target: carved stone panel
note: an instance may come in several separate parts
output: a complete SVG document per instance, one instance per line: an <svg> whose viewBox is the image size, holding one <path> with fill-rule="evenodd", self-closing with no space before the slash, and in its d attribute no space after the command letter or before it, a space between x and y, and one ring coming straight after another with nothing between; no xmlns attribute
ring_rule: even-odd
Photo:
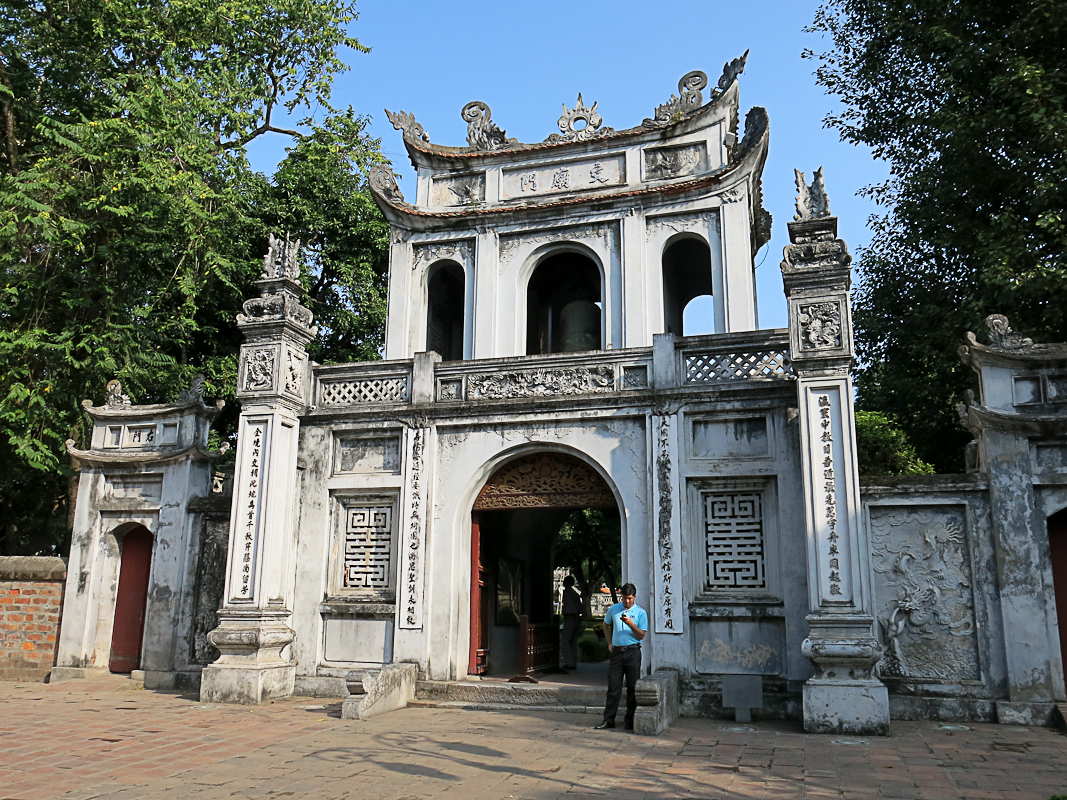
<svg viewBox="0 0 1067 800"><path fill-rule="evenodd" d="M263 392L272 391L275 387L275 380L276 364L278 352L276 346L247 349L244 354L242 377L240 385L244 392Z"/></svg>
<svg viewBox="0 0 1067 800"><path fill-rule="evenodd" d="M734 619L730 620L698 621L693 623L693 651L695 671L704 674L732 674L773 675L782 673L786 662L784 629L781 620Z"/></svg>
<svg viewBox="0 0 1067 800"><path fill-rule="evenodd" d="M194 593L193 623L191 633L190 652L193 663L206 665L219 658L219 651L207 640L207 634L219 626L217 612L223 600L228 543L229 521L227 514L206 515L201 528L199 552Z"/></svg>
<svg viewBox="0 0 1067 800"><path fill-rule="evenodd" d="M966 518L963 506L871 506L870 527L876 615L885 646L885 654L879 666L881 676L941 680L977 680L980 676L977 643L970 547L966 529Z"/></svg>
<svg viewBox="0 0 1067 800"><path fill-rule="evenodd" d="M337 444L335 473L397 473L400 468L400 440L397 434L382 436L363 436L340 438Z"/></svg>
<svg viewBox="0 0 1067 800"><path fill-rule="evenodd" d="M439 207L452 206L462 206L485 202L485 177L484 173L463 175L434 177L431 192L430 205Z"/></svg>
<svg viewBox="0 0 1067 800"><path fill-rule="evenodd" d="M593 367L566 367L515 372L501 372L470 375L467 380L467 400L487 399L491 400L596 394L615 391L615 369L612 364Z"/></svg>
<svg viewBox="0 0 1067 800"><path fill-rule="evenodd" d="M806 352L842 348L842 331L841 308L838 302L829 301L798 305L798 319L800 330L800 348Z"/></svg>
<svg viewBox="0 0 1067 800"><path fill-rule="evenodd" d="M545 195L569 192L584 192L621 185L626 183L624 155L618 154L565 163L557 163L504 170L502 177L502 199L528 199Z"/></svg>
<svg viewBox="0 0 1067 800"><path fill-rule="evenodd" d="M704 142L674 147L646 149L643 154L643 177L645 181L653 181L686 177L706 173L709 169L707 148Z"/></svg>

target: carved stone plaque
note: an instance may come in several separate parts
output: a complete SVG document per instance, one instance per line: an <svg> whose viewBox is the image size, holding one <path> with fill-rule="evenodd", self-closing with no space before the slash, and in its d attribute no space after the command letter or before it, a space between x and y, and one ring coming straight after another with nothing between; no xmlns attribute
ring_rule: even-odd
<svg viewBox="0 0 1067 800"><path fill-rule="evenodd" d="M430 205L439 207L452 206L462 206L485 202L485 177L484 173L475 174L437 177L433 181L431 192Z"/></svg>
<svg viewBox="0 0 1067 800"><path fill-rule="evenodd" d="M707 149L706 144L702 142L675 147L648 149L643 152L643 162L644 180L653 181L685 177L706 173L709 169Z"/></svg>
<svg viewBox="0 0 1067 800"><path fill-rule="evenodd" d="M337 446L337 460L335 468L336 473L397 473L401 464L399 435L371 437L365 436L339 439Z"/></svg>
<svg viewBox="0 0 1067 800"><path fill-rule="evenodd" d="M528 199L545 195L569 192L585 192L622 185L626 183L624 155L616 154L570 162L531 166L526 168L504 170L502 181L502 199Z"/></svg>
<svg viewBox="0 0 1067 800"><path fill-rule="evenodd" d="M886 677L956 680L974 680L980 677L977 646L971 558L963 506L871 506L870 511L871 552L874 577L875 611L885 647L885 654L879 666L880 675Z"/></svg>
<svg viewBox="0 0 1067 800"><path fill-rule="evenodd" d="M615 367L610 365L593 367L565 367L549 369L479 374L469 376L467 380L467 399L507 399L596 394L615 391Z"/></svg>

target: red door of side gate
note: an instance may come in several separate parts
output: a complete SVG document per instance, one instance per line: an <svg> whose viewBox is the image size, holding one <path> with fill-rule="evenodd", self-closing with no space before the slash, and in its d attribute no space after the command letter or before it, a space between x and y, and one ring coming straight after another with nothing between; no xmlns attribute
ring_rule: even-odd
<svg viewBox="0 0 1067 800"><path fill-rule="evenodd" d="M482 556L480 521L478 512L473 512L472 516L471 571L471 608L469 674L475 675L484 674L488 668L489 640L489 628L488 609L489 597L486 571Z"/></svg>
<svg viewBox="0 0 1067 800"><path fill-rule="evenodd" d="M143 638L153 539L151 534L143 527L137 527L124 536L121 546L120 566L109 667L112 673L128 673L139 668Z"/></svg>
<svg viewBox="0 0 1067 800"><path fill-rule="evenodd" d="M1048 531L1059 632L1062 663L1067 671L1067 510L1056 513L1048 519Z"/></svg>

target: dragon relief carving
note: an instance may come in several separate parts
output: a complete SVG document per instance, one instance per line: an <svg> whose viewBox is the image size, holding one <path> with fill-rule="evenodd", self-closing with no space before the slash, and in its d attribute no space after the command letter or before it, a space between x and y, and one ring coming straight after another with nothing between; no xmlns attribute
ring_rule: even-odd
<svg viewBox="0 0 1067 800"><path fill-rule="evenodd" d="M566 367L521 371L478 374L469 376L467 380L467 400L484 399L488 400L583 395L615 391L615 368L609 364L595 367Z"/></svg>
<svg viewBox="0 0 1067 800"><path fill-rule="evenodd" d="M257 349L250 352L246 363L244 389L247 392L272 390L274 386L274 371L276 355L276 351L274 347Z"/></svg>
<svg viewBox="0 0 1067 800"><path fill-rule="evenodd" d="M569 109L563 104L563 112L558 121L559 133L553 133L544 140L548 143L556 143L591 140L616 133L613 128L607 127L602 127L602 118L597 112L598 101L590 108L585 107L581 93L579 93L575 109ZM577 127L580 122L585 124Z"/></svg>
<svg viewBox="0 0 1067 800"><path fill-rule="evenodd" d="M822 350L842 347L841 328L841 315L839 303L833 302L822 302L798 306L798 320L800 324L800 344L802 350Z"/></svg>
<svg viewBox="0 0 1067 800"><path fill-rule="evenodd" d="M504 149L516 141L507 137L505 131L501 130L491 119L491 111L488 105L480 101L473 101L462 107L461 116L468 124L467 142L472 149L482 151L494 151Z"/></svg>
<svg viewBox="0 0 1067 800"><path fill-rule="evenodd" d="M871 511L872 554L878 619L887 646L878 670L883 677L912 677L957 680L978 679L979 671L975 635L976 628L969 548L965 534L963 512L952 508L913 510L901 507L873 507Z"/></svg>

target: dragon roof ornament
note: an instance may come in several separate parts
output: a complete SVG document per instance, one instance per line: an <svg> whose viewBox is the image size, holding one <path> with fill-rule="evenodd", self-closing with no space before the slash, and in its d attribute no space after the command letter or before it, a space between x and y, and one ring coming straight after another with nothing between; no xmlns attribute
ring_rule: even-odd
<svg viewBox="0 0 1067 800"><path fill-rule="evenodd" d="M413 114L402 111L394 113L385 108L385 114L390 122L396 130L402 130L407 137L429 143L430 139L428 135L421 124L416 121Z"/></svg>
<svg viewBox="0 0 1067 800"><path fill-rule="evenodd" d="M513 144L518 143L513 139L508 139L505 132L498 127L491 119L491 111L488 105L480 101L472 101L464 106L461 112L461 116L468 124L467 140L470 147L476 150L487 151L502 150Z"/></svg>
<svg viewBox="0 0 1067 800"><path fill-rule="evenodd" d="M810 187L806 183L805 173L795 169L796 183L798 193L796 203L796 213L794 217L794 222L801 222L832 217L824 183L823 168L821 167L813 173L813 181Z"/></svg>

